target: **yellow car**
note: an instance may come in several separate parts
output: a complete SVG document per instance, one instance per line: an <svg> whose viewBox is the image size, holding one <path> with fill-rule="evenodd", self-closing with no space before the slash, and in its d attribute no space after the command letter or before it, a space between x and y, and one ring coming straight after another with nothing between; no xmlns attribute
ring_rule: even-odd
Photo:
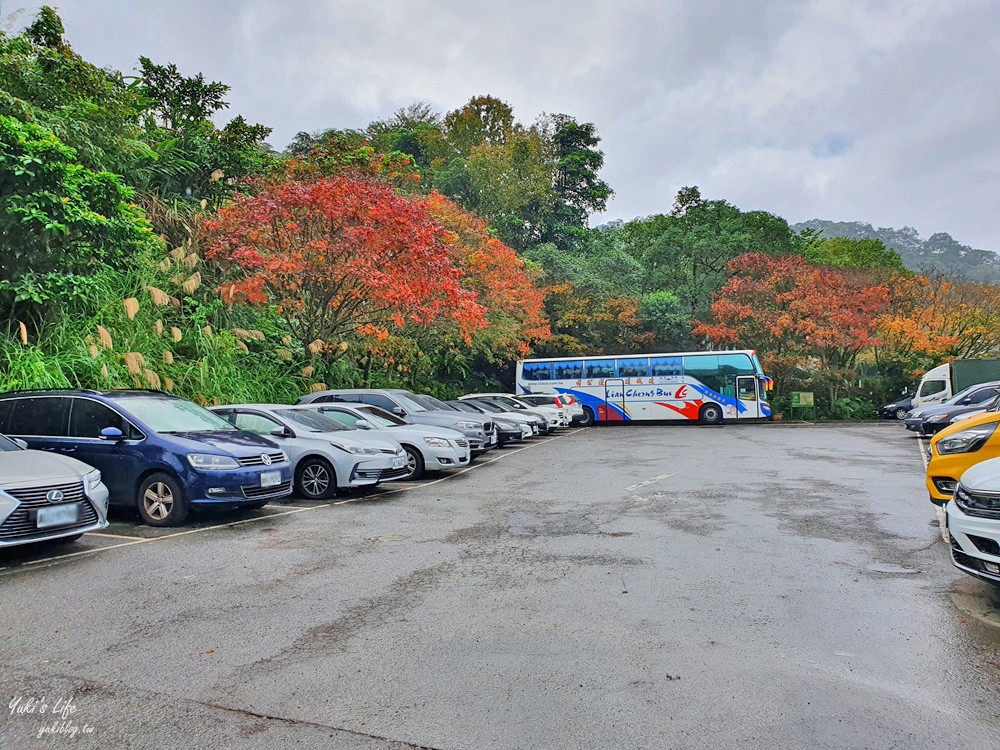
<svg viewBox="0 0 1000 750"><path fill-rule="evenodd" d="M986 412L951 425L940 432L931 440L930 457L926 472L926 483L932 503L943 504L951 500L959 480L964 472L975 464L985 460L1000 457L1000 412Z"/></svg>

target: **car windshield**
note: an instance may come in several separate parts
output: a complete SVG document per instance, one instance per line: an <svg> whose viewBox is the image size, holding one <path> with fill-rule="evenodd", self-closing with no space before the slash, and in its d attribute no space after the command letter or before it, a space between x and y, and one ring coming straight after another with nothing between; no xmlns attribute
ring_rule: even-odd
<svg viewBox="0 0 1000 750"><path fill-rule="evenodd" d="M445 403L432 396L424 394L422 397L422 403L427 404L431 409L438 410L451 410L451 408Z"/></svg>
<svg viewBox="0 0 1000 750"><path fill-rule="evenodd" d="M227 421L191 401L176 398L148 397L134 397L121 400L121 404L127 408L131 415L155 432L172 434L183 433L217 431L236 431L236 427Z"/></svg>
<svg viewBox="0 0 1000 750"><path fill-rule="evenodd" d="M20 447L8 438L0 434L0 452L15 451L20 450Z"/></svg>
<svg viewBox="0 0 1000 750"><path fill-rule="evenodd" d="M405 426L407 423L403 420L377 407L371 406L362 406L357 409L357 412L362 413L367 420L378 426L385 427Z"/></svg>
<svg viewBox="0 0 1000 750"><path fill-rule="evenodd" d="M276 415L290 423L295 427L310 432L331 432L342 431L350 429L343 424L322 414L306 409L284 409L275 411Z"/></svg>
<svg viewBox="0 0 1000 750"><path fill-rule="evenodd" d="M469 413L482 413L482 409L478 408L477 405L462 401L453 401L448 403L452 409Z"/></svg>
<svg viewBox="0 0 1000 750"><path fill-rule="evenodd" d="M499 400L491 399L488 401L484 400L482 403L487 406L495 407L495 410L503 412L514 412L518 407L511 403L505 400Z"/></svg>
<svg viewBox="0 0 1000 750"><path fill-rule="evenodd" d="M472 405L482 411L496 413L504 413L512 410L494 402L486 401L475 401Z"/></svg>
<svg viewBox="0 0 1000 750"><path fill-rule="evenodd" d="M982 387L982 383L972 386L965 389L943 403L946 405L956 405L959 401L972 393Z"/></svg>
<svg viewBox="0 0 1000 750"><path fill-rule="evenodd" d="M421 412L429 410L426 407L414 400L414 394L407 392L392 392L393 397L408 411L417 412Z"/></svg>
<svg viewBox="0 0 1000 750"><path fill-rule="evenodd" d="M433 406L432 397L424 394L411 394L410 398L417 403L429 410L434 410L438 407Z"/></svg>

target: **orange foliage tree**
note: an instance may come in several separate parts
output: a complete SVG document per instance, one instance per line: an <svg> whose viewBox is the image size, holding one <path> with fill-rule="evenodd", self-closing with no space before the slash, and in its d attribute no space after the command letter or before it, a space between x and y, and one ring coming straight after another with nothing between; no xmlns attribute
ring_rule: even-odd
<svg viewBox="0 0 1000 750"><path fill-rule="evenodd" d="M475 334L477 347L489 356L501 358L528 354L530 343L549 339L550 331L544 308L544 294L536 285L536 276L517 255L514 250L489 233L486 222L460 208L455 202L433 191L424 202L430 215L449 231L448 245L452 261L462 270L461 284L464 289L474 292L485 307L488 325Z"/></svg>
<svg viewBox="0 0 1000 750"><path fill-rule="evenodd" d="M877 322L889 311L889 285L876 282L868 271L814 266L801 256L775 256L753 253L737 257L729 263L731 279L716 295L711 310L712 320L698 325L693 332L718 344L740 345L758 349L772 357L818 358L825 368L843 369L853 366L859 354L877 342Z"/></svg>
<svg viewBox="0 0 1000 750"><path fill-rule="evenodd" d="M258 305L273 304L286 321L291 333L307 351L335 356L344 351L343 340L357 335L383 338L407 324L427 325L446 320L468 341L473 333L487 324L487 311L477 300L477 292L462 285L463 272L453 259L453 235L432 218L424 204L405 198L380 181L355 174L341 174L305 182L292 180L254 184L255 194L239 196L203 227L206 260L216 263L227 279L220 288L227 303L242 301Z"/></svg>

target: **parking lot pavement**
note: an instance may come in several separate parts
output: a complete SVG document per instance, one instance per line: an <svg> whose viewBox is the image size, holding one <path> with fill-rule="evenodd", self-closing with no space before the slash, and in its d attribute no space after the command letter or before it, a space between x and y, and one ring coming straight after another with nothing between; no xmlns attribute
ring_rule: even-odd
<svg viewBox="0 0 1000 750"><path fill-rule="evenodd" d="M202 527L156 532L117 524L109 532L138 539L86 539L44 562L0 561L5 634L0 644L0 677L7 699L71 700L75 747L573 748L868 747L996 746L1000 739L1000 636L952 607L949 588L964 577L951 569L923 485L919 453L894 425L841 427L760 425L732 427L611 427L574 431L497 455L459 475L410 489L392 486L358 501L301 510L295 505L269 507L259 520L218 518ZM61 737L35 735L50 722L36 712L21 712L0 723L0 748L60 746Z"/></svg>

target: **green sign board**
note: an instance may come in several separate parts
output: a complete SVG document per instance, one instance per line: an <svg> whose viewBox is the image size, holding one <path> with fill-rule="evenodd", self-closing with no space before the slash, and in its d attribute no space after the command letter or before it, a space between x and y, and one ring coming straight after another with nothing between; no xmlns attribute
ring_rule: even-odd
<svg viewBox="0 0 1000 750"><path fill-rule="evenodd" d="M814 407L814 392L791 392L791 405L793 408L808 407Z"/></svg>

